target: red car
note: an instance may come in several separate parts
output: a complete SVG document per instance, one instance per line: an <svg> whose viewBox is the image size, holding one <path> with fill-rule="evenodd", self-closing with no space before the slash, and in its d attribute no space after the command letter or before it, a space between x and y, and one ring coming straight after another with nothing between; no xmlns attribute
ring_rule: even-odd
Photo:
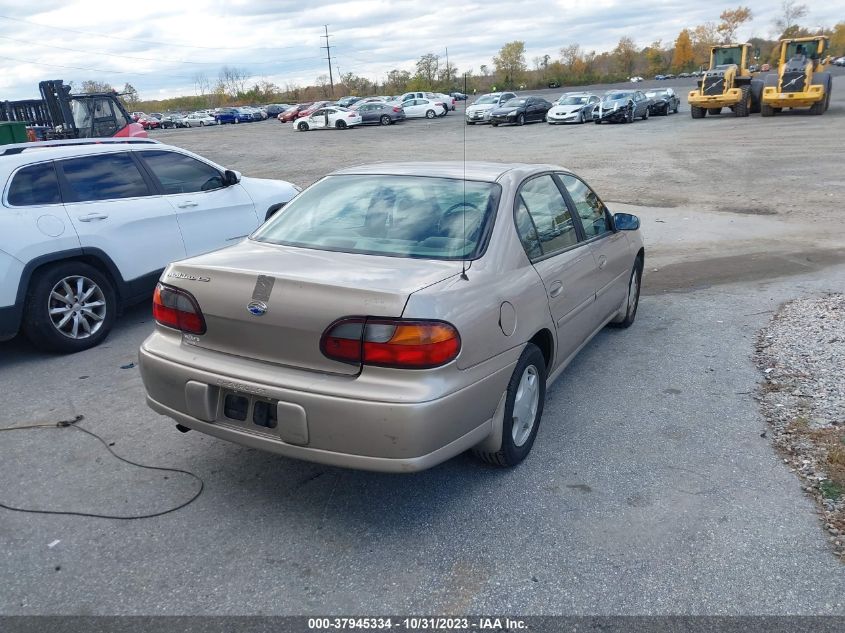
<svg viewBox="0 0 845 633"><path fill-rule="evenodd" d="M161 120L151 115L141 114L136 122L143 126L144 130L157 129L161 128Z"/></svg>
<svg viewBox="0 0 845 633"><path fill-rule="evenodd" d="M285 123L293 121L297 116L299 112L311 106L311 103L301 103L293 106L281 113L277 117L279 121Z"/></svg>
<svg viewBox="0 0 845 633"><path fill-rule="evenodd" d="M296 116L297 119L303 117L308 116L317 110L321 108L332 104L332 101L319 101L313 103L308 107L299 111Z"/></svg>

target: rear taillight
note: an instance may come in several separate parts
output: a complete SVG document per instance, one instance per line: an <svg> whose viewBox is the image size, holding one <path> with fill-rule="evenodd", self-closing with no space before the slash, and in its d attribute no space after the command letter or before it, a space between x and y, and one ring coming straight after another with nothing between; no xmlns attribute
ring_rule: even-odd
<svg viewBox="0 0 845 633"><path fill-rule="evenodd" d="M394 106L392 111L397 113L401 111L403 109L397 106Z"/></svg>
<svg viewBox="0 0 845 633"><path fill-rule="evenodd" d="M446 364L457 358L461 345L460 337L455 327L446 322L429 320L388 319L368 317L351 317L339 320L330 325L323 334L320 344L322 353L328 358L348 363L410 369L422 369L438 367Z"/></svg>
<svg viewBox="0 0 845 633"><path fill-rule="evenodd" d="M353 112L348 114L348 118L356 118L357 116L357 114Z"/></svg>
<svg viewBox="0 0 845 633"><path fill-rule="evenodd" d="M153 316L157 323L185 332L195 334L203 334L207 331L204 318L195 298L185 290L159 283L156 287L153 299Z"/></svg>

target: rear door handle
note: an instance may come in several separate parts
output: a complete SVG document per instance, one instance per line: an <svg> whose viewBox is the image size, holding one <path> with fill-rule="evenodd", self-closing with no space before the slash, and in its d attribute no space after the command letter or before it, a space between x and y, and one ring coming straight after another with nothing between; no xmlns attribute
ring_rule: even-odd
<svg viewBox="0 0 845 633"><path fill-rule="evenodd" d="M83 216L79 216L78 220L82 222L87 222L103 220L107 219L109 217L108 214L96 213L90 213Z"/></svg>
<svg viewBox="0 0 845 633"><path fill-rule="evenodd" d="M183 201L185 202L180 202L175 205L179 208L182 208L197 207L199 203L192 201Z"/></svg>
<svg viewBox="0 0 845 633"><path fill-rule="evenodd" d="M563 286L561 281L555 281L551 286L549 292L549 297L554 298L561 294L563 290Z"/></svg>
<svg viewBox="0 0 845 633"><path fill-rule="evenodd" d="M602 255L598 257L598 265L599 269L603 269L606 266L607 260L606 256Z"/></svg>

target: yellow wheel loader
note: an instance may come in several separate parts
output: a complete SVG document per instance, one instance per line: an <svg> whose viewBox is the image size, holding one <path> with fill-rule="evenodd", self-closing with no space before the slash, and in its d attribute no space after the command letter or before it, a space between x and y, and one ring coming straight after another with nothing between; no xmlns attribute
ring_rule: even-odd
<svg viewBox="0 0 845 633"><path fill-rule="evenodd" d="M828 36L812 36L781 40L778 72L765 75L761 101L761 114L768 117L780 112L785 108L809 108L811 114L822 115L829 107L832 84L831 74L825 71L825 56L828 45Z"/></svg>
<svg viewBox="0 0 845 633"><path fill-rule="evenodd" d="M759 86L752 86L752 76L748 66L751 50L751 43L714 46L711 50L709 68L698 82L698 87L689 93L688 97L692 118L703 118L708 114L719 114L725 106L730 108L736 117L744 117L760 111L759 95L762 89L762 81ZM757 88L756 94L753 88Z"/></svg>

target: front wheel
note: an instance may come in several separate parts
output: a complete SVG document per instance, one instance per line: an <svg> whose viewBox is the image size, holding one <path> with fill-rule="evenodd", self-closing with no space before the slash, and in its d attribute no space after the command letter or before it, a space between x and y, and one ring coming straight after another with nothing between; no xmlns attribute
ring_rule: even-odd
<svg viewBox="0 0 845 633"><path fill-rule="evenodd" d="M204 121L200 121L200 125L201 127L205 126L205 125Z"/></svg>
<svg viewBox="0 0 845 633"><path fill-rule="evenodd" d="M308 128L308 124L305 122L301 122L297 125L297 129L302 132L306 131L310 128Z"/></svg>
<svg viewBox="0 0 845 633"><path fill-rule="evenodd" d="M50 266L36 274L27 294L23 332L35 346L46 351L64 353L74 353L94 347L104 340L113 326L117 310L117 296L112 282L108 277L92 266L81 262L69 261Z"/></svg>
<svg viewBox="0 0 845 633"><path fill-rule="evenodd" d="M620 316L615 319L610 323L613 327L626 328L631 326L635 319L638 307L639 300L643 265L641 260L637 257L630 276L624 312L620 311Z"/></svg>
<svg viewBox="0 0 845 633"><path fill-rule="evenodd" d="M642 120L648 120L649 116L650 113L648 108L646 108L643 115L642 116ZM667 112L668 114L668 109Z"/></svg>
<svg viewBox="0 0 845 633"><path fill-rule="evenodd" d="M235 124L239 124L240 123L240 119L239 118L235 118L234 121Z"/></svg>
<svg viewBox="0 0 845 633"><path fill-rule="evenodd" d="M475 454L488 463L502 467L513 467L525 459L532 449L538 430L543 410L546 388L546 364L542 353L538 347L532 343L528 343L521 355L506 389L501 442L498 450L492 452L478 449L474 450Z"/></svg>
<svg viewBox="0 0 845 633"><path fill-rule="evenodd" d="M524 125L525 121L525 118L523 114L520 114L517 116L516 123L519 127L520 126Z"/></svg>

